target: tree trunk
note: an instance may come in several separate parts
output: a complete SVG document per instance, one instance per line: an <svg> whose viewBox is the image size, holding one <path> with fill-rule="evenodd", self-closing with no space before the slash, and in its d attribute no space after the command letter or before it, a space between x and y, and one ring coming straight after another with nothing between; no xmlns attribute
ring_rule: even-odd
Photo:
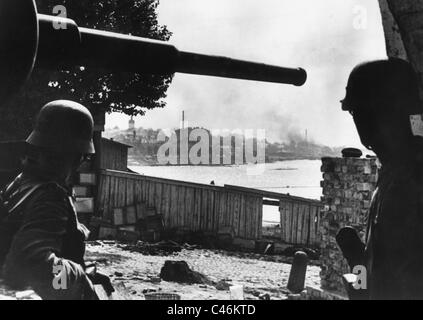
<svg viewBox="0 0 423 320"><path fill-rule="evenodd" d="M390 10L398 25L406 52L409 60L417 72L419 76L421 92L421 96L423 99L423 1L417 0L387 0ZM382 11L383 13L383 5L381 5Z"/></svg>

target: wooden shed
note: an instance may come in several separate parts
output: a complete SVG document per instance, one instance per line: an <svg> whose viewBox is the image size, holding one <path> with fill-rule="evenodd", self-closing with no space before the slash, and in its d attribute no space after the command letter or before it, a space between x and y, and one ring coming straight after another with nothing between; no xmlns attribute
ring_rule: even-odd
<svg viewBox="0 0 423 320"><path fill-rule="evenodd" d="M133 147L110 139L102 138L101 140L100 163L100 169L104 169L122 171L127 171L128 157L128 149Z"/></svg>

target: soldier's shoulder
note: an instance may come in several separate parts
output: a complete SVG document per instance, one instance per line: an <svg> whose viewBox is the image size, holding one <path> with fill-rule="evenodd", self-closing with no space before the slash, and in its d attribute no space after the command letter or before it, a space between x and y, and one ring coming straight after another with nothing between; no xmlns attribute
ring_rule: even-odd
<svg viewBox="0 0 423 320"><path fill-rule="evenodd" d="M58 209L63 207L63 210L67 210L69 203L67 190L58 184L53 182L47 182L32 178L17 177L10 185L6 192L2 196L2 201L7 208L20 212L25 208L24 212L26 212L30 209L39 210L37 208L48 206L53 206Z"/></svg>
<svg viewBox="0 0 423 320"><path fill-rule="evenodd" d="M68 196L67 190L55 182L49 181L43 181L35 178L22 176L24 177L19 177L13 181L9 189L6 194L8 198L12 203L18 201L23 198L28 199L24 202L49 201L64 201Z"/></svg>
<svg viewBox="0 0 423 320"><path fill-rule="evenodd" d="M417 208L418 203L420 203L422 195L423 189L423 180L419 179L414 175L411 175L408 171L403 174L397 174L387 185L381 193L381 197L385 206L384 206L386 210L397 210L399 206L405 210L409 210L411 208Z"/></svg>
<svg viewBox="0 0 423 320"><path fill-rule="evenodd" d="M31 187L29 188L35 188L34 193L34 197L36 198L40 197L45 198L60 199L60 200L64 199L68 197L68 191L57 183L53 182L39 182L37 183L33 183Z"/></svg>

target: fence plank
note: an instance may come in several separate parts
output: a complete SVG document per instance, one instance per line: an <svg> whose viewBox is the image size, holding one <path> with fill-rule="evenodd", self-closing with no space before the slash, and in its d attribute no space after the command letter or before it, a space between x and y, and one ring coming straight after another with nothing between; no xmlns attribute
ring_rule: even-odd
<svg viewBox="0 0 423 320"><path fill-rule="evenodd" d="M205 231L207 230L207 215L208 191L204 189L201 190L202 195L201 200L200 222L200 230Z"/></svg>
<svg viewBox="0 0 423 320"><path fill-rule="evenodd" d="M220 194L221 198L220 199L220 207L219 205L220 210L219 210L221 214L220 213L219 221L220 219L220 224L224 226L231 226L232 224L232 215L234 203L233 202L233 197L230 193L222 192Z"/></svg>
<svg viewBox="0 0 423 320"><path fill-rule="evenodd" d="M219 226L219 212L221 212L221 193L219 192L215 192L214 195L214 200L212 214L212 228L213 232L218 232Z"/></svg>
<svg viewBox="0 0 423 320"><path fill-rule="evenodd" d="M113 198L112 209L116 208L118 207L120 192L118 191L119 189L119 178L115 178L114 180L113 189Z"/></svg>
<svg viewBox="0 0 423 320"><path fill-rule="evenodd" d="M165 184L163 189L164 199L164 207L163 212L165 224L165 226L170 226L171 224L171 186L166 184Z"/></svg>
<svg viewBox="0 0 423 320"><path fill-rule="evenodd" d="M304 242L306 245L307 246L309 245L310 237L310 223L311 211L312 207L311 205L307 205L306 208L306 214L305 219L306 219L305 223Z"/></svg>
<svg viewBox="0 0 423 320"><path fill-rule="evenodd" d="M132 179L127 179L126 182L126 193L127 191L126 198L126 206L131 206L135 204L134 201L134 180Z"/></svg>
<svg viewBox="0 0 423 320"><path fill-rule="evenodd" d="M280 201L281 219L280 221L281 225L281 229L283 229L283 232L281 232L281 240L285 242L286 242L287 236L287 207L286 209L287 204L285 201L281 200Z"/></svg>
<svg viewBox="0 0 423 320"><path fill-rule="evenodd" d="M288 243L292 243L292 229L293 211L293 202L286 202L288 212L287 217L287 235L286 242Z"/></svg>
<svg viewBox="0 0 423 320"><path fill-rule="evenodd" d="M281 235L281 240L285 242L287 242L288 234L288 211L289 213L288 207L287 209L288 203L285 201L281 200L280 203L280 208L282 205L283 215L283 221L281 218L281 229L284 229L284 231Z"/></svg>
<svg viewBox="0 0 423 320"><path fill-rule="evenodd" d="M202 189L194 189L195 204L194 207L194 223L195 227L194 231L198 231L201 230L201 215L202 203L201 205L202 197Z"/></svg>
<svg viewBox="0 0 423 320"><path fill-rule="evenodd" d="M258 215L260 223L259 222L258 231L258 239L260 239L262 238L263 216L263 198L260 198L258 199L259 203L258 209L259 211L259 215Z"/></svg>
<svg viewBox="0 0 423 320"><path fill-rule="evenodd" d="M161 201L162 196L163 198L162 189L162 184L160 183L156 183L155 186L154 203L154 205L156 209L158 214L162 214Z"/></svg>
<svg viewBox="0 0 423 320"><path fill-rule="evenodd" d="M126 182L125 178L119 178L119 187L118 191L120 196L118 202L117 207L121 208L126 206Z"/></svg>
<svg viewBox="0 0 423 320"><path fill-rule="evenodd" d="M248 197L246 199L246 215L244 220L245 222L246 238L249 239L250 239L251 233L251 224L252 222L251 217L252 219L251 211L252 207L251 206L251 199L252 198Z"/></svg>
<svg viewBox="0 0 423 320"><path fill-rule="evenodd" d="M234 194L234 199L235 203L234 203L233 222L233 226L235 234L235 236L239 237L240 236L239 231L239 224L240 206L240 195L238 194Z"/></svg>
<svg viewBox="0 0 423 320"><path fill-rule="evenodd" d="M226 192L228 205L225 212L224 212L226 220L227 225L233 226L235 222L235 210L236 200L236 196L234 193L230 192L228 192L227 194Z"/></svg>
<svg viewBox="0 0 423 320"><path fill-rule="evenodd" d="M296 228L295 224L297 215L297 207L295 203L296 202L291 202L292 206L290 216L291 219L290 224L291 222L290 229L290 239L291 239L290 243L294 244L296 240L295 236L296 236Z"/></svg>
<svg viewBox="0 0 423 320"><path fill-rule="evenodd" d="M247 206L246 199L245 195L242 195L242 199L241 206L242 210L241 211L241 217L239 226L240 228L241 237L245 239L246 238L245 225L246 214L245 214L247 209L246 208Z"/></svg>
<svg viewBox="0 0 423 320"><path fill-rule="evenodd" d="M297 231L296 240L296 244L301 244L302 242L302 234L303 230L302 230L304 215L304 205L299 203L298 204L298 215L296 231Z"/></svg>
<svg viewBox="0 0 423 320"><path fill-rule="evenodd" d="M300 245L302 244L303 229L304 213L304 206L303 204L299 204L299 211L298 222L296 230L297 230L297 238L296 243Z"/></svg>
<svg viewBox="0 0 423 320"><path fill-rule="evenodd" d="M255 239L255 231L258 224L257 218L256 203L256 198L252 198L250 202L251 208L250 212L251 216L250 223L250 229L249 227L250 233L250 239Z"/></svg>
<svg viewBox="0 0 423 320"><path fill-rule="evenodd" d="M177 226L177 222L178 204L178 190L177 186L173 186L175 185L171 186L171 195L170 214L170 224L171 228L173 228Z"/></svg>
<svg viewBox="0 0 423 320"><path fill-rule="evenodd" d="M302 205L298 203L296 203L297 207L296 222L296 224L294 228L295 236L295 244L301 244L301 236L302 218Z"/></svg>
<svg viewBox="0 0 423 320"><path fill-rule="evenodd" d="M213 224L214 224L213 217L214 219L213 213L214 215L215 197L215 193L217 193L213 190L211 190L210 193L210 195L208 207L208 230L212 232L214 231Z"/></svg>
<svg viewBox="0 0 423 320"><path fill-rule="evenodd" d="M154 207L155 203L154 205L155 188L155 186L156 182L150 182L149 184L148 191L149 195L148 196L148 203L149 207Z"/></svg>
<svg viewBox="0 0 423 320"><path fill-rule="evenodd" d="M303 204L303 209L304 213L303 215L302 232L302 236L301 243L306 246L308 241L309 233L309 222L310 210L310 206L307 204Z"/></svg>
<svg viewBox="0 0 423 320"><path fill-rule="evenodd" d="M250 198L248 198L248 208L246 220L247 227L248 233L247 238L250 239L254 239L254 234L255 224L256 222L255 215L254 198L252 197Z"/></svg>
<svg viewBox="0 0 423 320"><path fill-rule="evenodd" d="M194 189L190 187L189 188L185 188L187 189L186 198L186 211L185 215L186 219L186 225L191 229L189 230L194 230L193 212L194 210Z"/></svg>

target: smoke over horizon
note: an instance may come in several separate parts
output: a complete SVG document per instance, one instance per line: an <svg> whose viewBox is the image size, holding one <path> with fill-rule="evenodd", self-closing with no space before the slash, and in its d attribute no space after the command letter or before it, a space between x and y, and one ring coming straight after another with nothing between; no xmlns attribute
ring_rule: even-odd
<svg viewBox="0 0 423 320"><path fill-rule="evenodd" d="M267 0L264 5L253 0L162 0L159 9L159 22L167 25L173 33L171 40L179 49L215 55L220 55L288 67L303 67L309 75L306 83L303 87L180 74L176 74L168 91L165 109L149 110L144 117L136 118L137 126L157 128L173 128L178 127L183 109L190 125L213 129L265 129L268 140L289 142L305 140L305 131L308 131L308 141L329 146L361 146L351 117L340 109L339 100L344 97L347 78L354 66L364 61L386 57L385 43L378 2L374 0L327 0L323 1L305 0L290 1L286 0ZM366 15L366 25L361 30L354 27L358 6ZM128 121L120 115L110 115L114 123Z"/></svg>

